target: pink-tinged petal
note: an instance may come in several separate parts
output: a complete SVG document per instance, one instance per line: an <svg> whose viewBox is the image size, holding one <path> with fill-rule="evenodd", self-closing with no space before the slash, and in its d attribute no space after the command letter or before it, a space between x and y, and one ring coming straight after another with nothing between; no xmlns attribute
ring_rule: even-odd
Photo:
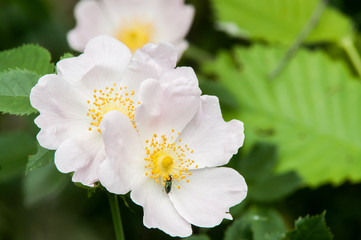
<svg viewBox="0 0 361 240"><path fill-rule="evenodd" d="M174 46L177 50L177 54L178 58L176 59L180 60L184 52L188 47L188 45L189 45L187 41L183 40L179 41L177 41L173 43Z"/></svg>
<svg viewBox="0 0 361 240"><path fill-rule="evenodd" d="M177 51L173 46L168 43L162 43L156 44L150 43L135 52L132 60L129 67L132 71L137 73L141 70L145 78L158 78L163 72L167 70L174 69L176 65L177 57Z"/></svg>
<svg viewBox="0 0 361 240"><path fill-rule="evenodd" d="M128 89L131 89L135 91L135 97L138 97L138 93L140 84L145 80L150 78L159 79L163 73L174 68L176 64L177 54L175 48L169 44L165 43L160 44L146 44L143 48L136 51L129 65L129 68L122 80L124 85L128 86Z"/></svg>
<svg viewBox="0 0 361 240"><path fill-rule="evenodd" d="M232 219L232 217L229 213L229 208L241 202L247 196L247 186L243 177L236 171L230 168L206 168L204 169L194 170L192 175L186 178L189 179L189 183L182 181L175 183L181 187L179 189L173 186L172 190L168 195L177 211L179 212L182 217L192 224L201 227L213 227L220 224L223 218Z"/></svg>
<svg viewBox="0 0 361 240"><path fill-rule="evenodd" d="M83 52L88 41L93 38L99 35L107 34L108 35L111 31L111 23L107 17L102 7L98 1L90 0L83 0L78 2L75 8L74 12L77 24L75 28L70 31L67 36L70 47L80 52Z"/></svg>
<svg viewBox="0 0 361 240"><path fill-rule="evenodd" d="M57 63L57 67L58 75L62 76L70 81L76 82L81 80L90 70L96 66L105 70L109 72L108 76L112 73L114 78L118 78L123 75L128 66L132 56L130 51L124 44L117 40L113 38L106 36L98 36L89 41L85 49L84 53L78 56L79 57L69 58L62 60Z"/></svg>
<svg viewBox="0 0 361 240"><path fill-rule="evenodd" d="M107 188L108 191L118 194L124 194L130 191L130 186L133 180L138 178L139 176L144 177L144 163L145 151L141 144L137 133L128 117L127 117L118 111L112 111L105 114L100 126L104 142L107 159L100 165L99 172L99 179L103 186Z"/></svg>
<svg viewBox="0 0 361 240"><path fill-rule="evenodd" d="M159 79L162 85L166 85L171 84L172 80L175 79L187 79L187 86L195 89L192 91L196 91L200 96L201 92L198 86L198 79L192 67L178 67L173 70L167 71L166 71L161 75L160 79Z"/></svg>
<svg viewBox="0 0 361 240"><path fill-rule="evenodd" d="M41 114L34 121L41 130L37 137L40 144L42 146L49 149L56 149L66 138L74 136L75 131L78 135L89 130L88 129L86 117L87 106L82 93L76 89L75 89L66 81L60 77L54 74L50 74L42 77L36 85L32 89L30 95L30 101L33 107L37 109Z"/></svg>
<svg viewBox="0 0 361 240"><path fill-rule="evenodd" d="M143 82L140 88L139 99L142 104L138 107L135 113L135 121L143 140L150 139L154 133L160 135L164 134L169 135L171 130L174 129L176 133L181 132L186 125L193 117L199 107L200 101L200 96L201 92L197 85L196 86L193 79L188 77L188 68L172 70L167 76L170 78L163 78L169 81L158 81L153 79L149 79Z"/></svg>
<svg viewBox="0 0 361 240"><path fill-rule="evenodd" d="M73 181L78 181L85 185L92 186L94 182L98 181L98 177L96 169L101 162L105 159L105 155L104 146L100 135L93 132L87 132L89 133L77 135L64 141L55 152L55 164L59 171L64 173L75 172L73 177ZM78 174L77 171L81 171Z"/></svg>
<svg viewBox="0 0 361 240"><path fill-rule="evenodd" d="M195 152L189 157L196 162L190 168L194 168L197 164L199 168L219 166L228 163L233 154L237 153L238 149L243 145L244 137L244 133L243 122L236 120L231 120L230 122L226 122L223 120L219 104L218 97L203 95L201 98L201 105L195 116L184 129L181 134L182 144L186 144Z"/></svg>
<svg viewBox="0 0 361 240"><path fill-rule="evenodd" d="M144 216L143 221L145 226L149 228L157 228L172 236L186 237L192 234L191 226L176 210L169 199L168 195L165 192L162 185L148 178L144 177L144 181L139 181L138 184L133 187L131 194L131 199L137 204L143 206L144 212Z"/></svg>
<svg viewBox="0 0 361 240"><path fill-rule="evenodd" d="M99 181L99 177L98 173L99 165L103 162L105 158L105 154L103 146L102 148L100 143L99 147L99 151L95 152L94 153L94 157L95 156L92 161L88 161L85 166L75 171L73 175L72 180L74 182L79 182L83 184L84 185L90 186L94 186L95 182Z"/></svg>
<svg viewBox="0 0 361 240"><path fill-rule="evenodd" d="M157 16L155 16L155 20L157 25L157 33L155 41L165 41L173 43L182 39L183 39L188 32L191 26L194 16L195 10L193 6L189 5L184 5L184 2L180 1L177 2L164 0L162 3L162 7L159 7L159 12Z"/></svg>
<svg viewBox="0 0 361 240"><path fill-rule="evenodd" d="M87 72L77 84L73 84L75 88L82 92L84 96L87 96L86 100L93 100L94 90L98 91L102 89L104 91L106 87L113 88L121 87L127 86L128 89L137 90L132 88L134 86L140 88L135 84L125 84L122 78L124 76L117 75L111 70L103 66L95 66ZM113 87L115 83L117 87Z"/></svg>

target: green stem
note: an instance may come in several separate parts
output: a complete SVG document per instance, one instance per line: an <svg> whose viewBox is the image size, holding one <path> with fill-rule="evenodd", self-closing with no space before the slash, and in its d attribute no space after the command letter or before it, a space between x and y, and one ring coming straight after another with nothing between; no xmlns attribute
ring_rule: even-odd
<svg viewBox="0 0 361 240"><path fill-rule="evenodd" d="M118 196L114 194L107 192L109 202L111 210L113 223L116 237L116 240L125 240L124 235L122 223L120 213L118 202Z"/></svg>
<svg viewBox="0 0 361 240"><path fill-rule="evenodd" d="M302 44L308 36L316 26L321 18L323 12L327 5L329 0L319 0L319 3L315 8L309 20L305 26L302 29L296 38L288 49L285 55L284 56L275 68L270 72L268 76L270 80L271 80L277 77L291 60L294 56Z"/></svg>
<svg viewBox="0 0 361 240"><path fill-rule="evenodd" d="M347 37L343 39L342 38L341 45L349 57L355 69L360 77L361 77L361 59L351 37Z"/></svg>

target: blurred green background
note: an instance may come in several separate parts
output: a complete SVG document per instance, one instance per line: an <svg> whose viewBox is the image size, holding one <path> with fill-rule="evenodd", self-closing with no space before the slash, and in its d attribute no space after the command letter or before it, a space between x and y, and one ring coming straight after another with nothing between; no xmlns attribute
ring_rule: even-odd
<svg viewBox="0 0 361 240"><path fill-rule="evenodd" d="M195 6L196 14L193 25L187 37L190 44L178 66L192 66L197 73L203 93L219 96L225 119L236 118L245 122L246 136L245 145L229 164L244 175L249 186L249 198L231 210L236 221L225 221L219 226L212 229L201 229L194 227L194 232L201 235L200 239L276 239L272 229L293 229L295 220L300 216L319 214L326 210L326 222L336 240L361 239L361 161L360 109L361 97L360 85L361 77L352 54L359 54L361 47L361 0L334 0L329 2L318 25L303 43L296 56L289 60L279 76L269 81L267 75L280 62L317 5L317 1L303 1L271 0L267 1L231 0L191 0L187 2ZM36 115L20 116L0 114L0 240L25 239L43 240L48 239L115 239L108 202L105 192L98 189L93 191L74 185L71 181L71 176L59 173L52 162L25 175L27 157L36 153L35 137L38 131L33 122ZM66 41L66 33L75 26L73 10L77 0L0 0L0 51L30 43L37 44L49 50L55 63L66 52L78 54L70 49ZM142 221L142 209L125 196L119 199L126 239L172 239L159 230L144 228ZM231 22L243 30L231 34L225 30L224 22ZM246 216L263 216L267 220L260 225L253 223ZM345 39L352 41L352 49L345 47ZM279 220L281 226L273 226Z"/></svg>

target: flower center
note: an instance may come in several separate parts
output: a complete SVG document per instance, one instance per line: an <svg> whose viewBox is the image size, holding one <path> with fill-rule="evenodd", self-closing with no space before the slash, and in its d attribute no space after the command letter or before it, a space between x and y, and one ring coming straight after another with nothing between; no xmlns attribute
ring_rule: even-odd
<svg viewBox="0 0 361 240"><path fill-rule="evenodd" d="M159 137L155 133L150 140L146 140L145 148L147 156L144 160L146 161L145 168L145 175L150 177L150 179L154 179L157 183L161 183L165 186L171 184L170 181L177 182L183 180L189 182L186 176L192 175L192 172L188 169L194 164L194 160L191 160L191 156L193 153L186 144L184 145L181 144L181 138L174 133L174 129L172 129L170 136L167 137L163 135ZM192 168L198 168L198 165L196 165ZM180 188L179 184L177 187Z"/></svg>
<svg viewBox="0 0 361 240"><path fill-rule="evenodd" d="M146 44L151 41L153 32L154 32L152 24L143 22L136 20L131 21L127 20L129 21L124 21L119 30L115 33L115 37L126 45L133 53L138 49L142 47Z"/></svg>
<svg viewBox="0 0 361 240"><path fill-rule="evenodd" d="M168 155L164 157L163 157L161 162L163 167L163 168L167 169L172 166L173 162L173 159Z"/></svg>
<svg viewBox="0 0 361 240"><path fill-rule="evenodd" d="M131 120L135 129L134 117L135 107L141 103L139 102L135 103L133 99L135 92L132 90L128 90L127 87L118 87L115 82L112 87L106 87L102 89L94 89L93 100L86 100L89 106L87 116L91 118L90 126L88 129L89 131L96 130L100 133L99 125L103 118L104 114L110 111L115 110L122 112L126 116Z"/></svg>

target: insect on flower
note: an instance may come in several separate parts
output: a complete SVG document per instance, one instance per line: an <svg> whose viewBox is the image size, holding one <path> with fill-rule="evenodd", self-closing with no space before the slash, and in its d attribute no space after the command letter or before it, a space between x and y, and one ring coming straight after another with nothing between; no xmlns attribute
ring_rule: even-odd
<svg viewBox="0 0 361 240"><path fill-rule="evenodd" d="M172 174L171 176L169 173L168 178L165 183L164 189L167 194L171 191L172 185Z"/></svg>
<svg viewBox="0 0 361 240"><path fill-rule="evenodd" d="M105 114L100 126L106 151L107 157L99 166L99 179L101 183L108 191L118 194L125 194L129 192L132 200L137 204L143 207L144 214L143 219L144 225L149 228L158 228L172 236L188 237L192 234L191 225L202 227L213 227L219 225L223 219L232 219L229 209L243 200L247 194L247 186L243 177L234 169L220 166L227 164L231 158L243 144L244 136L243 123L238 120L224 121L222 116L218 98L206 95L199 96L198 85L191 83L197 80L189 67L168 73L167 77L178 76L185 76L181 80L188 81L188 84L181 84L171 81L166 88L157 87L158 83L144 85L143 91L147 90L152 94L142 95L142 103L136 110L134 120L138 131L134 131L134 126L125 115L118 111L112 111Z"/></svg>

